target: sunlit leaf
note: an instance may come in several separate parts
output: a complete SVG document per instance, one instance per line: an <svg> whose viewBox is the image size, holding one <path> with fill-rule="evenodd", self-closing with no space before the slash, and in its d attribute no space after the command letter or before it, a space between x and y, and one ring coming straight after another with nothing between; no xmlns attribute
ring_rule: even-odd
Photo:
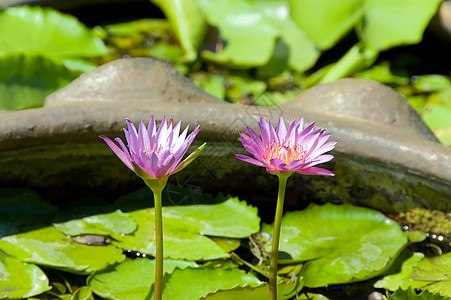
<svg viewBox="0 0 451 300"><path fill-rule="evenodd" d="M363 8L364 0L349 0L345 1L327 0L290 0L291 16L293 20L307 35L311 39L322 49L327 49L331 47L359 21L363 14Z"/></svg>
<svg viewBox="0 0 451 300"><path fill-rule="evenodd" d="M72 300L93 300L95 299L91 289L89 287L83 286L75 291L71 299Z"/></svg>
<svg viewBox="0 0 451 300"><path fill-rule="evenodd" d="M408 77L395 75L391 72L389 63L382 63L371 68L358 73L353 75L353 77L373 80L377 81L381 83L390 84L397 84L399 85L408 84L410 80Z"/></svg>
<svg viewBox="0 0 451 300"><path fill-rule="evenodd" d="M196 1L197 0L186 0L182 1L176 0L152 0L152 2L159 6L165 14L172 26L179 40L181 45L185 52L185 60L189 62L194 61L197 57L197 52L204 38L207 29L207 25L200 9Z"/></svg>
<svg viewBox="0 0 451 300"><path fill-rule="evenodd" d="M92 246L76 243L65 235L52 226L15 235L4 237L0 240L0 248L9 254L15 256L23 261L58 269L77 274L87 274L105 267L110 264L122 261L126 257L122 254L122 250L111 245L105 246Z"/></svg>
<svg viewBox="0 0 451 300"><path fill-rule="evenodd" d="M451 265L451 252L431 258L422 258L425 256L420 253L416 253L411 257L405 261L400 272L396 274L386 276L382 279L375 283L375 287L382 287L389 290L394 291L399 288L406 289L410 287L414 289L418 288L427 290L432 293L438 293L443 296L451 297L451 279L450 275Z"/></svg>
<svg viewBox="0 0 451 300"><path fill-rule="evenodd" d="M407 243L407 239L400 229L397 223L387 218L381 213L366 208L356 207L348 204L342 205L326 204L322 206L313 205L305 210L288 213L283 217L279 250L284 258L288 256L291 260L302 261L307 261L303 274L305 286L310 287L318 287L333 284L352 282L366 279L376 276L390 265ZM271 228L267 225L263 231L271 233Z"/></svg>
<svg viewBox="0 0 451 300"><path fill-rule="evenodd" d="M440 295L436 294L435 295L428 292L429 291L424 291L418 294L417 294L413 288L409 288L405 290L401 289L396 290L396 292L390 295L390 293L387 297L388 300L439 300L443 299Z"/></svg>
<svg viewBox="0 0 451 300"><path fill-rule="evenodd" d="M129 300L148 299L147 298L155 279L155 261L144 258L138 258L136 259L127 259L121 263L110 266L89 276L87 280L88 286L98 295L108 299ZM170 260L164 260L163 272L168 273L173 272L175 268L183 269L189 267L196 267L197 265L193 262Z"/></svg>
<svg viewBox="0 0 451 300"><path fill-rule="evenodd" d="M260 285L262 282L254 275L250 273L246 273L236 267L234 268L213 268L208 266L206 267L196 268L176 269L169 276L165 276L164 280L163 299L179 299L194 300L201 299L210 293L213 293L219 290L230 289L236 287L248 286L253 287Z"/></svg>
<svg viewBox="0 0 451 300"><path fill-rule="evenodd" d="M17 110L29 108L40 107L44 105L46 96L66 85L82 73L78 71L71 71L61 63L57 63L41 56L30 55L26 55L18 53L0 55L0 94L0 110Z"/></svg>
<svg viewBox="0 0 451 300"><path fill-rule="evenodd" d="M202 57L207 60L242 68L265 65L269 60L273 52L278 33L277 29L249 2L241 0L219 1L197 0L209 24L218 27L222 39L226 41L226 45L222 51L215 53L208 51L202 51Z"/></svg>
<svg viewBox="0 0 451 300"><path fill-rule="evenodd" d="M202 88L203 90L220 99L225 99L225 80L223 76L214 74L210 74L202 72L196 72L192 76L193 83Z"/></svg>
<svg viewBox="0 0 451 300"><path fill-rule="evenodd" d="M24 263L2 250L0 253L0 299L21 299L33 296L44 292L51 289L49 282L47 277L41 269L35 265Z"/></svg>
<svg viewBox="0 0 451 300"><path fill-rule="evenodd" d="M113 233L120 234L128 234L133 232L136 228L136 224L133 219L128 214L118 210L111 213L101 214L86 217L81 219L71 220L61 223L56 223L52 225L66 235L77 236L75 235L87 234L108 235Z"/></svg>
<svg viewBox="0 0 451 300"><path fill-rule="evenodd" d="M94 34L74 17L69 15L63 14L50 8L44 8L37 6L30 7L26 6L8 8L0 12L0 28L14 28L14 30L3 30L0 36L0 53L14 52L19 53L27 53L55 58L80 57L89 57L98 56L106 54L106 48L101 40L93 35Z"/></svg>
<svg viewBox="0 0 451 300"><path fill-rule="evenodd" d="M430 20L437 10L441 0L399 0L395 1L389 0L365 0L364 5L364 13L365 15L360 32L361 39L376 49L383 50L396 46L407 44L413 44L421 41L424 31Z"/></svg>
<svg viewBox="0 0 451 300"><path fill-rule="evenodd" d="M441 105L435 105L431 107L431 108L423 117L424 122L433 130L451 127L451 108Z"/></svg>
<svg viewBox="0 0 451 300"><path fill-rule="evenodd" d="M269 288L268 283L263 282L257 286L247 286L243 287L239 286L229 289L225 290L219 290L209 294L201 299L216 300L242 299L251 300L260 300L267 299L269 294ZM295 282L287 284L283 283L278 285L278 299L291 299L303 288L302 282ZM323 300L328 298L309 298L313 300L315 299ZM307 299L300 297L295 299Z"/></svg>

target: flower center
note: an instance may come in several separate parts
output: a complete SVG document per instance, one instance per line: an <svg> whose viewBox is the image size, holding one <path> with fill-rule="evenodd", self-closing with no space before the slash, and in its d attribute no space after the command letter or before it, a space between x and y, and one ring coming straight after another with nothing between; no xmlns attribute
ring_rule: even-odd
<svg viewBox="0 0 451 300"><path fill-rule="evenodd" d="M304 162L304 155L305 153L302 146L298 144L294 144L290 142L283 141L280 143L271 143L265 150L263 154L265 161L270 164L270 159L281 159L286 165L292 161L297 160L301 160L301 162Z"/></svg>

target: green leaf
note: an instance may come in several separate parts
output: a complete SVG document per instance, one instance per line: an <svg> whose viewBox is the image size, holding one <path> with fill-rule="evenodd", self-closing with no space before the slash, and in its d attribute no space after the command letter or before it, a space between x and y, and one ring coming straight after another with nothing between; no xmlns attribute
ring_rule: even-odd
<svg viewBox="0 0 451 300"><path fill-rule="evenodd" d="M185 52L185 61L188 62L194 61L197 57L197 53L207 30L207 25L198 4L195 0L186 0L182 1L176 0L150 0L154 3L159 6L164 13L171 24L179 40L181 45Z"/></svg>
<svg viewBox="0 0 451 300"><path fill-rule="evenodd" d="M422 258L425 256L420 253L416 253L410 258L405 261L400 272L396 274L385 276L383 279L376 282L375 287L381 287L393 291L399 288L406 289L410 287L414 289L419 288L426 290L433 293L438 293L443 296L447 297L451 297L451 278L450 274L451 266L451 252L431 258Z"/></svg>
<svg viewBox="0 0 451 300"><path fill-rule="evenodd" d="M256 286L243 286L245 287L238 286L231 289L222 290L222 289L209 294L200 299L217 300L242 299L251 300L260 300L267 299L269 294L269 284L263 281L260 285ZM301 282L296 282L294 283L283 283L278 285L278 299L292 299L299 292L300 292L303 286ZM328 298L308 298L313 299L323 300ZM301 297L295 299L305 299Z"/></svg>
<svg viewBox="0 0 451 300"><path fill-rule="evenodd" d="M126 257L122 254L122 250L111 245L105 246L92 246L76 243L70 238L63 234L52 226L14 235L3 237L0 241L0 248L9 254L15 256L23 261L58 269L77 274L87 274L103 268L107 265L122 261Z"/></svg>
<svg viewBox="0 0 451 300"><path fill-rule="evenodd" d="M365 16L360 29L360 38L373 47L378 50L384 50L396 46L407 44L414 44L421 41L424 31L430 20L436 12L442 0L399 0L395 1L389 0L365 0L364 5Z"/></svg>
<svg viewBox="0 0 451 300"><path fill-rule="evenodd" d="M119 234L128 234L133 232L137 227L132 217L131 218L128 214L118 210L111 213L101 214L90 216L80 219L72 220L62 223L56 223L52 225L65 234L73 236L84 234L109 235L114 233Z"/></svg>
<svg viewBox="0 0 451 300"><path fill-rule="evenodd" d="M93 297L92 291L89 287L83 286L76 290L71 298L71 300L95 300L94 295Z"/></svg>
<svg viewBox="0 0 451 300"><path fill-rule="evenodd" d="M140 258L135 259L127 259L119 264L110 266L100 271L94 273L88 277L87 282L88 286L93 290L95 294L107 299L129 300L148 299L148 295L154 282L155 272L155 260ZM197 266L194 262L178 261L165 259L163 269L164 273L172 273L175 268L183 269L184 268ZM179 299L187 299L183 297Z"/></svg>
<svg viewBox="0 0 451 300"><path fill-rule="evenodd" d="M381 64L353 75L353 77L367 79L377 81L381 83L390 84L404 85L409 83L410 79L408 77L400 76L395 75L391 72L389 63L386 62Z"/></svg>
<svg viewBox="0 0 451 300"><path fill-rule="evenodd" d="M250 273L245 273L244 271L237 268L213 268L209 266L198 268L176 269L169 276L165 276L164 280L163 299L177 299L194 300L201 299L211 293L221 290L247 286L254 287L263 283L254 275Z"/></svg>
<svg viewBox="0 0 451 300"><path fill-rule="evenodd" d="M418 263L420 261L424 258L424 254L420 253L414 253L402 263L401 272L394 274L385 276L384 278L378 281L374 285L374 287L379 288L384 288L393 291L397 290L398 288L405 289L410 288L408 287L418 288L428 283L419 283L421 282L414 283L410 280L413 274L413 269Z"/></svg>
<svg viewBox="0 0 451 300"><path fill-rule="evenodd" d="M405 233L408 238L409 242L414 243L420 242L424 241L427 237L428 235L425 233L421 231L410 230L410 231L405 232Z"/></svg>
<svg viewBox="0 0 451 300"><path fill-rule="evenodd" d="M40 107L44 105L45 99L48 95L66 85L82 73L78 71L71 71L61 63L57 63L40 56L17 54L10 54L0 55L0 85L0 110L17 110L29 108Z"/></svg>
<svg viewBox="0 0 451 300"><path fill-rule="evenodd" d="M283 72L284 65L288 62L289 67L299 72L303 72L313 66L319 57L320 53L315 44L293 21L290 16L290 7L288 1L283 0L275 1L258 0L252 2L258 9L278 30L278 34L281 39L277 41L274 53L269 63L274 65L275 68L277 63L280 69L279 73ZM281 40L288 49L288 53L285 53L278 48ZM278 59L274 59L276 55Z"/></svg>
<svg viewBox="0 0 451 300"><path fill-rule="evenodd" d="M207 237L203 236L199 234L196 227L192 227L188 224L166 218L163 219L164 255L167 258L193 260L207 260L221 258L225 258L229 256L221 247ZM156 249L155 240L155 227L154 209L134 211L129 213L134 219L138 226L137 230L132 235L114 236L113 244L124 249L131 250L155 256Z"/></svg>
<svg viewBox="0 0 451 300"><path fill-rule="evenodd" d="M209 24L218 27L222 38L227 43L221 52L214 53L209 51L202 51L202 58L219 63L228 65L234 67L245 68L265 65L271 57L278 34L276 27L272 24L249 2L242 0L219 1L197 0Z"/></svg>
<svg viewBox="0 0 451 300"><path fill-rule="evenodd" d="M225 78L220 75L211 74L204 72L196 72L190 76L192 76L193 83L200 87L205 91L214 96L220 99L225 99Z"/></svg>
<svg viewBox="0 0 451 300"><path fill-rule="evenodd" d="M218 236L236 238L245 238L259 231L260 227L260 219L257 214L257 208L247 205L245 201L241 201L237 198L233 197L221 203L212 205L199 205L181 206L163 207L163 215L165 219L169 218L175 221L178 221L191 228L195 228L201 235Z"/></svg>
<svg viewBox="0 0 451 300"><path fill-rule="evenodd" d="M24 263L17 259L7 254L2 250L0 253L0 299L21 299L40 294L51 289L47 276L44 273L40 268L32 264Z"/></svg>
<svg viewBox="0 0 451 300"><path fill-rule="evenodd" d="M424 122L433 130L447 128L451 127L451 107L448 107L440 105L433 105L431 108L423 117Z"/></svg>
<svg viewBox="0 0 451 300"><path fill-rule="evenodd" d="M293 20L307 35L310 39L314 41L319 48L323 49L327 49L331 47L351 29L361 18L363 14L363 10L364 0L349 0L345 1L327 0L290 0L291 16Z"/></svg>
<svg viewBox="0 0 451 300"><path fill-rule="evenodd" d="M82 57L89 57L100 56L106 54L107 50L103 42L73 16L63 14L50 8L19 6L6 9L0 12L0 28L14 28L14 30L3 30L0 40L0 53L15 52L46 56L53 59L59 58Z"/></svg>
<svg viewBox="0 0 451 300"><path fill-rule="evenodd" d="M434 92L442 90L450 87L451 86L451 82L450 78L446 76L433 74L416 76L412 79L413 83L413 87L420 92Z"/></svg>
<svg viewBox="0 0 451 300"><path fill-rule="evenodd" d="M326 72L320 82L321 83L331 82L339 79L345 77L349 76L366 68L372 65L378 56L378 51L367 45L361 43L357 43L337 62L333 64L331 68Z"/></svg>
<svg viewBox="0 0 451 300"><path fill-rule="evenodd" d="M419 294L417 294L413 288L409 288L405 290L404 290L400 288L393 294L387 296L387 300L440 300L443 298L439 296L441 295L436 294L434 295L428 292L429 291L424 291Z"/></svg>
<svg viewBox="0 0 451 300"><path fill-rule="evenodd" d="M282 255L291 257L285 262L296 261L307 261L303 274L305 286L310 287L319 287L331 284L345 283L363 280L376 276L390 265L407 243L407 239L400 229L397 223L389 219L379 212L346 204L342 205L326 204L322 206L313 205L302 211L288 213L283 217L279 250ZM265 226L263 232L273 232L269 226Z"/></svg>

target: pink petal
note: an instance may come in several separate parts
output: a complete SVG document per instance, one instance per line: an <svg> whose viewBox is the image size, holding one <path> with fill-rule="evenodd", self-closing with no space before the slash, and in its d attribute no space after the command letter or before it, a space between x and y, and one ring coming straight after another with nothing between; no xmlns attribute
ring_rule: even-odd
<svg viewBox="0 0 451 300"><path fill-rule="evenodd" d="M315 125L315 122L314 122L310 124L309 125L299 132L296 133L296 143L301 144L306 135L310 133L313 129Z"/></svg>
<svg viewBox="0 0 451 300"><path fill-rule="evenodd" d="M325 144L317 149L313 152L308 155L310 157L315 157L332 150L335 146L337 143L337 141L330 141Z"/></svg>
<svg viewBox="0 0 451 300"><path fill-rule="evenodd" d="M271 142L270 137L270 133L269 126L264 119L265 118L260 118L259 124L259 128L262 141L263 145L269 145Z"/></svg>
<svg viewBox="0 0 451 300"><path fill-rule="evenodd" d="M302 169L298 171L294 171L301 174L316 175L334 176L335 174L329 170L317 167L311 167L303 169Z"/></svg>
<svg viewBox="0 0 451 300"><path fill-rule="evenodd" d="M277 135L279 138L284 140L286 139L287 131L285 123L281 115L279 118L279 120L275 130Z"/></svg>
<svg viewBox="0 0 451 300"><path fill-rule="evenodd" d="M272 166L274 170L269 170L272 171L280 171L284 172L287 171L285 162L277 158L272 158L270 161L270 165Z"/></svg>
<svg viewBox="0 0 451 300"><path fill-rule="evenodd" d="M112 140L107 137L103 135L101 135L100 138L104 140L107 144L120 159L126 166L132 170L133 170L133 167L131 161L127 158L130 157L126 155Z"/></svg>
<svg viewBox="0 0 451 300"><path fill-rule="evenodd" d="M266 165L259 161L253 158L240 154L235 154L235 156L236 158L249 163L262 167L266 167Z"/></svg>

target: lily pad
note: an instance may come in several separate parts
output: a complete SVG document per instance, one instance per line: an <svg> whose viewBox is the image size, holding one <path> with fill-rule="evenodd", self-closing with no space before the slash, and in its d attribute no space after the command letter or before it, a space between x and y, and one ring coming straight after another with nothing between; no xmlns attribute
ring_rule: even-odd
<svg viewBox="0 0 451 300"><path fill-rule="evenodd" d="M198 268L176 269L169 276L165 276L164 280L163 299L179 299L194 300L201 299L211 293L226 289L230 289L238 287L253 287L261 285L262 283L256 276L251 273L247 273L237 268L213 268L209 266ZM248 298L240 298L244 299Z"/></svg>
<svg viewBox="0 0 451 300"><path fill-rule="evenodd" d="M193 227L180 221L167 218L163 218L163 233L164 239L163 244L165 257L175 259L198 260L207 260L221 258L225 258L230 255L213 241L207 237L200 235L196 227ZM132 235L114 236L113 244L124 249L136 251L154 256L156 251L155 236L155 229L154 227L155 221L153 208L148 210L140 210L129 213L133 218L137 224L138 228Z"/></svg>
<svg viewBox="0 0 451 300"><path fill-rule="evenodd" d="M283 255L291 257L285 262L296 261L307 261L303 274L305 286L310 287L319 287L327 285L359 281L374 277L390 266L393 261L407 244L407 238L400 229L397 223L389 219L379 212L346 204L342 205L326 204L322 206L312 205L306 210L288 213L283 217L279 250ZM262 231L272 232L272 228L267 225Z"/></svg>
<svg viewBox="0 0 451 300"><path fill-rule="evenodd" d="M51 226L40 229L5 237L0 240L0 246L5 252L18 258L23 261L58 269L77 274L87 274L126 259L121 250L111 245L105 246L92 246L76 243L55 228Z"/></svg>
<svg viewBox="0 0 451 300"><path fill-rule="evenodd" d="M71 300L95 300L94 296L91 289L89 287L83 286L76 290L71 298Z"/></svg>
<svg viewBox="0 0 451 300"><path fill-rule="evenodd" d="M427 291L424 291L418 294L416 292L413 288L409 288L405 290L399 288L396 292L392 294L387 296L387 300L439 300L444 299L438 294L432 294Z"/></svg>
<svg viewBox="0 0 451 300"><path fill-rule="evenodd" d="M2 249L0 252L0 299L21 299L40 294L51 289L49 282L47 277L41 269L35 265L22 262L16 258L9 255Z"/></svg>
<svg viewBox="0 0 451 300"><path fill-rule="evenodd" d="M88 286L98 295L108 299L129 300L147 299L154 283L155 271L155 261L143 258L128 259L118 264L110 266L100 271L94 273L88 277L87 282ZM170 260L164 260L163 273L172 273L175 268L183 269L189 267L197 267L197 264L193 262ZM187 299L183 297L181 299Z"/></svg>
<svg viewBox="0 0 451 300"><path fill-rule="evenodd" d="M92 31L87 28L74 17L49 8L21 6L17 6L0 11L0 28L14 28L14 30L3 30L0 40L0 54L11 52L20 53L26 53L45 56L54 59L58 59L74 57L89 57L100 56L106 54L107 50L101 39L97 38Z"/></svg>
<svg viewBox="0 0 451 300"><path fill-rule="evenodd" d="M256 286L245 286L243 287L239 286L229 289L224 290L222 289L209 294L201 299L216 300L242 299L251 300L258 300L267 299L269 294L269 284L263 281L260 285ZM292 299L295 295L301 291L303 287L302 282L295 282L293 283L283 283L278 285L278 299ZM311 299L328 299L326 298L308 298ZM305 299L301 297L295 299Z"/></svg>
<svg viewBox="0 0 451 300"><path fill-rule="evenodd" d="M116 211L109 213L90 216L81 219L71 220L66 222L53 224L55 228L56 228L65 234L73 236L84 234L109 235L114 233L119 235L132 233L137 227L132 217L127 214L117 209Z"/></svg>

